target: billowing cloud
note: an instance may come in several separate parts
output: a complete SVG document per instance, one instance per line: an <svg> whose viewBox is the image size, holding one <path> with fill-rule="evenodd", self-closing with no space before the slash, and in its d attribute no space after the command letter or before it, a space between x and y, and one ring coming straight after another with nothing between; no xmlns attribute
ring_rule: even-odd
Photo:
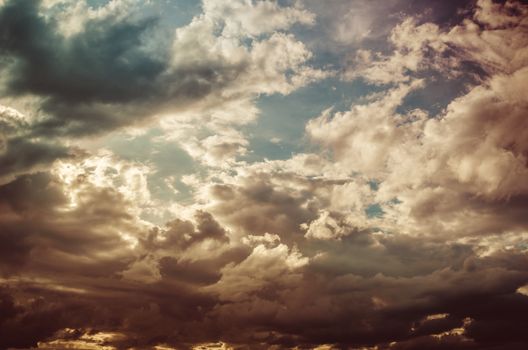
<svg viewBox="0 0 528 350"><path fill-rule="evenodd" d="M196 5L177 0L170 2L41 0L0 1L0 265L0 348L11 349L445 349L523 349L527 347L528 277L528 122L527 6L519 1L434 2L393 0L383 7L362 0L318 2L309 1L205 0Z"/></svg>
<svg viewBox="0 0 528 350"><path fill-rule="evenodd" d="M204 15L195 17L189 25L178 29L166 39L167 33L159 28L159 20L151 16L140 16L136 9L138 2L112 2L94 11L83 3L66 5L66 16L71 17L66 24L60 12L61 3L47 8L38 1L15 1L5 3L1 10L2 55L6 62L4 68L6 93L11 96L32 95L40 98L40 109L33 127L38 135L83 135L103 132L136 123L140 120L171 111L189 108L192 103L221 105L219 98L230 100L243 92L250 95L259 93L288 92L326 74L304 64L311 54L291 36L273 32L279 29L285 29L297 22L310 24L314 16L305 10L294 8L283 8L266 2L255 6L245 1L231 1L222 5L214 1L208 1L203 4ZM275 50L271 60L263 55ZM80 15L79 7L88 12L88 16ZM259 40L253 36L272 33ZM252 42L248 47L241 42L246 39ZM223 12L239 14L225 17ZM155 45L155 40L160 40L163 46ZM254 69L265 64L267 69ZM288 69L295 73L286 77ZM252 19L242 15L250 12ZM262 20L272 17L274 22ZM258 25L259 20L267 26Z"/></svg>
<svg viewBox="0 0 528 350"><path fill-rule="evenodd" d="M408 83L401 83L384 93L378 93L364 104L354 106L350 111L333 113L329 111L308 123L307 130L312 139L332 149L334 158L345 166L380 181L376 198L386 212L386 217L396 221L399 230L406 226L410 233L435 235L445 232L455 236L523 230L525 222L521 214L525 195L526 151L523 146L525 138L523 125L526 112L526 97L524 93L525 65L516 69L512 65L509 72L503 69L489 71L490 76L481 84L473 87L465 94L449 103L444 111L432 118L423 109L400 111L405 100L415 89L423 89L425 82L411 74L407 75ZM509 47L496 52L508 56L518 48L516 39L507 42L506 37L516 37L526 30L513 17L509 22L504 19L507 29L499 31L490 23L490 29L483 29L482 37L504 35L500 43L509 43ZM480 2L475 17L481 21L486 21L481 16L492 8L501 16L506 17L506 8L496 6L489 8L488 2ZM490 65L477 55L468 55L474 48L459 47L464 60L470 57L487 69ZM446 35L454 42L467 34L457 26ZM398 28L393 34L405 42L415 37L412 31L404 35ZM375 62L375 68L388 73L394 68L383 61L382 66Z"/></svg>

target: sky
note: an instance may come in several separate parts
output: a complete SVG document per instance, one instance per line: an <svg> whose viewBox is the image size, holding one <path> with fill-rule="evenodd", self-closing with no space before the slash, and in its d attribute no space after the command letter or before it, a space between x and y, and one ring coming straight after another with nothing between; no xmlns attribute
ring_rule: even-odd
<svg viewBox="0 0 528 350"><path fill-rule="evenodd" d="M528 21L527 1L442 0L162 0L0 0L0 349L168 350L351 349L375 350L446 349L519 350L528 348Z"/></svg>

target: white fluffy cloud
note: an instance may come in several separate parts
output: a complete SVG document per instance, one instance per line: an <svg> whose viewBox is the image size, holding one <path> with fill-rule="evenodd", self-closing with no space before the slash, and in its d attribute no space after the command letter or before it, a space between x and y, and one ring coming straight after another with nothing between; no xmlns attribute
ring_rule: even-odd
<svg viewBox="0 0 528 350"><path fill-rule="evenodd" d="M189 25L177 29L173 46L172 64L175 71L190 70L210 70L214 67L222 68L226 76L219 82L222 88L212 93L187 110L171 114L162 122L170 138L179 141L189 153L207 165L218 166L231 164L236 157L245 154L248 142L243 134L231 128L253 122L257 117L259 112L254 103L255 98L262 94L288 94L308 84L328 77L333 73L311 67L308 62L313 55L304 44L293 36L280 30L286 30L296 23L307 25L313 22L313 14L299 7L281 7L274 2L237 1L206 1L203 5L203 14L195 17ZM196 120L204 121L202 129L196 127Z"/></svg>
<svg viewBox="0 0 528 350"><path fill-rule="evenodd" d="M363 78L369 82L376 84L400 83L408 81L417 73L429 70L438 70L445 76L452 77L462 74L460 63L466 60L477 64L479 68L488 71L491 75L498 72L512 73L526 65L528 61L526 7L517 2L507 2L503 5L494 3L490 0L479 0L472 19L466 18L462 23L447 30L441 30L438 25L431 23L418 24L415 18L407 18L393 29L388 39L394 50L389 55L362 49L358 50L352 64L344 73L344 79Z"/></svg>
<svg viewBox="0 0 528 350"><path fill-rule="evenodd" d="M452 237L482 233L498 233L511 230L522 230L526 223L519 215L528 189L525 179L528 174L525 117L527 109L526 81L528 77L522 42L526 36L522 17L509 15L510 11L523 13L526 9L510 3L500 6L487 1L480 1L473 20L486 25L482 29L469 19L442 35L437 27L427 23L416 27L412 20L406 20L392 32L391 40L397 49L393 55L380 61L366 62L366 68L356 73L375 83L405 82L390 88L387 92L372 96L372 100L352 107L350 111L333 113L329 110L307 124L307 133L316 142L331 149L333 158L344 167L382 182L375 196L385 212L388 229L415 234L447 234ZM468 93L452 101L440 115L432 117L420 109L402 113L397 110L413 90L426 88L428 81L415 79L414 75L425 61L427 49L424 42L440 53L447 44L455 45L458 56L449 59L451 64L468 58L489 72L490 76L479 85L473 86ZM413 57L410 61L399 61L401 51ZM375 72L386 74L387 81ZM493 50L494 54L487 54L484 50Z"/></svg>

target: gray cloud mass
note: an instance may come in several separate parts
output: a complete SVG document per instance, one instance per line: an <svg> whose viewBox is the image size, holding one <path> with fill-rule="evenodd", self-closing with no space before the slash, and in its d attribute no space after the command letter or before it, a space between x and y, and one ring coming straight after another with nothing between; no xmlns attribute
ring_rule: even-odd
<svg viewBox="0 0 528 350"><path fill-rule="evenodd" d="M180 2L31 0L0 0L0 349L191 350L222 349L365 349L451 349L520 350L528 347L528 95L528 7L524 1L390 1L385 6L360 0L337 1L202 0L194 13ZM295 152L288 149L287 130L269 140L275 151L255 149L254 136L271 133L258 118L273 120L305 134ZM334 96L301 121L291 112L312 94ZM265 105L287 99L277 117L278 109Z"/></svg>

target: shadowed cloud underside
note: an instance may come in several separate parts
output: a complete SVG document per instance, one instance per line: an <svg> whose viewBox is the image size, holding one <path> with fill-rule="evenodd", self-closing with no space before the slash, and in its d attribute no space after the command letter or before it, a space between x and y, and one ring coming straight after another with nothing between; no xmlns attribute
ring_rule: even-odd
<svg viewBox="0 0 528 350"><path fill-rule="evenodd" d="M525 1L327 0L203 0L192 5L186 0L149 1L129 0L0 0L0 349L158 349L321 349L448 349L519 350L528 348L528 75L528 5Z"/></svg>

